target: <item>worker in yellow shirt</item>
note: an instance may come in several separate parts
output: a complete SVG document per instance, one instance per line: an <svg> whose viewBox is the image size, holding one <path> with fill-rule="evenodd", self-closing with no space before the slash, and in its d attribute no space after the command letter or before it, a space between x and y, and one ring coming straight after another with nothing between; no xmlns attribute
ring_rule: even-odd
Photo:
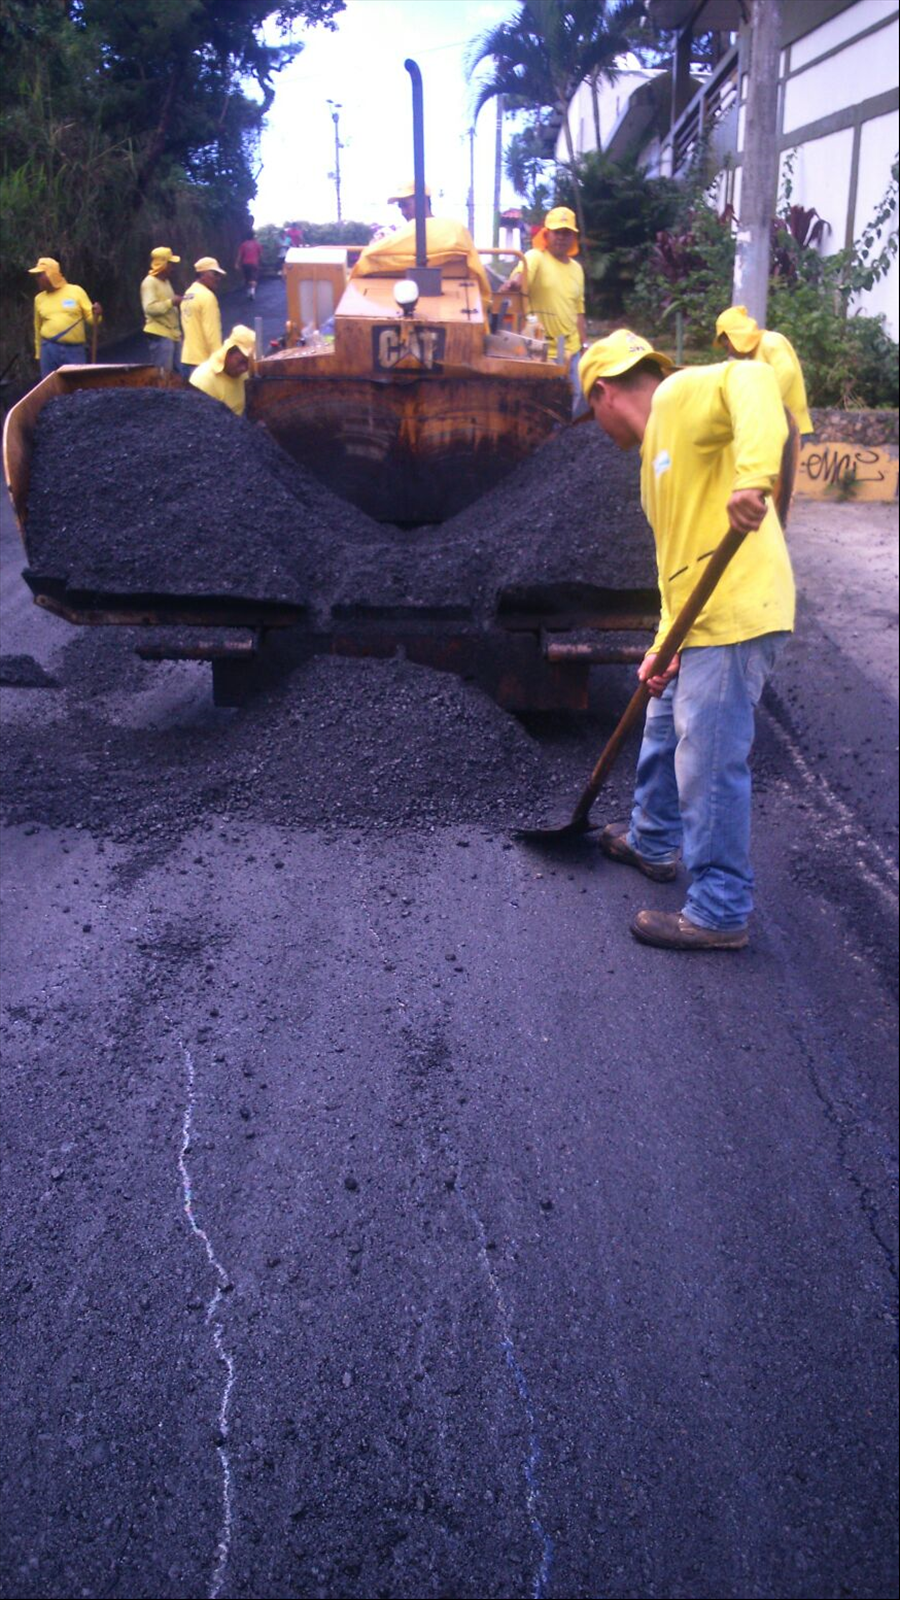
<svg viewBox="0 0 900 1600"><path fill-rule="evenodd" d="M388 201L398 205L404 218L405 226L365 247L350 274L351 278L384 275L401 275L416 263L415 184L408 183L398 187ZM430 190L425 186L427 263L431 266L445 266L453 259L464 258L469 272L475 280L481 295L485 321L490 308L492 295L490 283L471 236L462 224L452 219L434 217L431 212Z"/></svg>
<svg viewBox="0 0 900 1600"><path fill-rule="evenodd" d="M227 275L213 257L202 257L194 263L195 279L183 296L180 307L183 340L181 360L181 372L189 378L194 368L204 362L217 351L222 342L221 316L217 296L219 280Z"/></svg>
<svg viewBox="0 0 900 1600"><path fill-rule="evenodd" d="M599 426L623 449L640 448L642 503L655 537L662 614L657 638L638 670L650 691L630 824L609 824L600 835L600 847L610 859L636 868L655 882L674 879L679 852L692 878L681 912L639 911L630 929L641 942L678 950L735 950L747 945L753 881L749 852L751 800L749 756L753 740L755 706L794 620L794 583L783 531L771 499L789 429L775 375L765 363L733 362L674 371L670 360L630 330L620 330L591 345L579 363L582 388ZM748 533L667 671L654 673L655 650L699 577L704 562L729 527Z"/></svg>
<svg viewBox="0 0 900 1600"><path fill-rule="evenodd" d="M176 349L182 334L178 309L183 297L176 293L171 281L171 268L181 260L169 247L161 246L151 250L149 270L141 284L140 293L144 322L143 332L147 339L149 357L152 363L170 371L174 370Z"/></svg>
<svg viewBox="0 0 900 1600"><path fill-rule="evenodd" d="M91 302L83 288L67 282L56 259L42 256L28 272L36 278L38 292L34 304L35 358L39 361L41 377L45 377L64 364L84 364L87 358L86 330L102 317L102 308L98 302Z"/></svg>
<svg viewBox="0 0 900 1600"><path fill-rule="evenodd" d="M732 359L762 361L771 366L777 378L783 402L793 417L801 435L814 433L814 427L809 413L804 379L800 362L792 345L784 335L772 330L760 329L755 319L750 316L745 306L732 306L719 315L716 325L716 343L724 347Z"/></svg>
<svg viewBox="0 0 900 1600"><path fill-rule="evenodd" d="M534 237L532 249L527 252L524 263L512 272L501 287L500 293L516 287L526 294L530 312L537 317L553 348L562 337L568 362L573 396L573 416L587 412L578 378L578 364L586 339L584 272L580 264L575 258L580 244L575 214L568 207L558 206L548 212L543 226Z"/></svg>
<svg viewBox="0 0 900 1600"><path fill-rule="evenodd" d="M246 403L246 383L255 347L255 334L248 326L236 325L222 344L210 357L194 369L190 378L191 385L210 397L223 403L238 416L244 415Z"/></svg>

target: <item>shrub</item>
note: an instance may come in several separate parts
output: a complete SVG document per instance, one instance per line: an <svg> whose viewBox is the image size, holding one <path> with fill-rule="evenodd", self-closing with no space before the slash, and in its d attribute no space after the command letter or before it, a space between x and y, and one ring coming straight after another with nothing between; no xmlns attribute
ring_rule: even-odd
<svg viewBox="0 0 900 1600"><path fill-rule="evenodd" d="M616 161L599 152L589 152L579 163L578 172L587 237L582 258L585 268L588 312L603 318L621 317L638 275L656 236L674 223L680 203L679 186L671 179L647 177L634 160ZM572 205L572 189L563 182L558 196L559 202Z"/></svg>

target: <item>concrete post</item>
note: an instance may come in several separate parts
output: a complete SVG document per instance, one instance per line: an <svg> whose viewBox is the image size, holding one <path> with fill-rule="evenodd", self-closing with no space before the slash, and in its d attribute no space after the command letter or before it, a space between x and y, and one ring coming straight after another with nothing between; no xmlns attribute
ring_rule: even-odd
<svg viewBox="0 0 900 1600"><path fill-rule="evenodd" d="M732 300L745 305L761 326L765 326L770 256L771 222L777 203L778 162L777 133L778 86L783 0L752 0L743 156L739 230L737 236Z"/></svg>

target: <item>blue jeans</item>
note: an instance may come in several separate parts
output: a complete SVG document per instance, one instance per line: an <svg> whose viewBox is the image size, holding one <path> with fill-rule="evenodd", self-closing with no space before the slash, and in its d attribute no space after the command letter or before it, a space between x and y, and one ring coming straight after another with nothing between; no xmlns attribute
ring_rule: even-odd
<svg viewBox="0 0 900 1600"><path fill-rule="evenodd" d="M40 349L40 371L42 379L49 375L62 365L69 364L86 364L87 352L85 343L55 343L42 339Z"/></svg>
<svg viewBox="0 0 900 1600"><path fill-rule="evenodd" d="M146 334L149 362L170 372L174 370L175 357L179 342L166 336Z"/></svg>
<svg viewBox="0 0 900 1600"><path fill-rule="evenodd" d="M648 860L657 863L673 862L680 850L692 880L682 911L696 925L717 929L743 928L752 909L753 874L750 863L751 776L748 762L754 735L754 711L787 633L771 633L738 644L689 648L682 652L679 674L660 698L649 702L640 752L628 843Z"/></svg>

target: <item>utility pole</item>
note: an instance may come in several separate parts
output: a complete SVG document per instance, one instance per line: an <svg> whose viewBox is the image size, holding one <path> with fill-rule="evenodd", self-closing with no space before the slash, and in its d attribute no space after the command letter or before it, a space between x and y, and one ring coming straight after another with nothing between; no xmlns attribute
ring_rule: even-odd
<svg viewBox="0 0 900 1600"><path fill-rule="evenodd" d="M493 222L493 245L496 249L499 244L500 216L500 203L502 168L503 140L503 96L499 94L496 98L496 126Z"/></svg>
<svg viewBox="0 0 900 1600"><path fill-rule="evenodd" d="M475 131L474 125L468 129L469 151L469 186L467 204L467 220L469 233L474 239L475 227L475 198L474 175L474 153Z"/></svg>
<svg viewBox="0 0 900 1600"><path fill-rule="evenodd" d="M340 151L341 147L339 135L339 115L342 105L328 98L327 103L333 108L331 113L334 126L335 154L335 164L334 171L330 176L334 178L336 194L337 222L342 220L340 178Z"/></svg>
<svg viewBox="0 0 900 1600"><path fill-rule="evenodd" d="M747 78L746 118L743 151L739 230L737 234L732 303L744 303L760 325L765 327L769 273L772 219L776 210L778 173L777 116L783 0L751 0L751 27L747 41L750 57Z"/></svg>

